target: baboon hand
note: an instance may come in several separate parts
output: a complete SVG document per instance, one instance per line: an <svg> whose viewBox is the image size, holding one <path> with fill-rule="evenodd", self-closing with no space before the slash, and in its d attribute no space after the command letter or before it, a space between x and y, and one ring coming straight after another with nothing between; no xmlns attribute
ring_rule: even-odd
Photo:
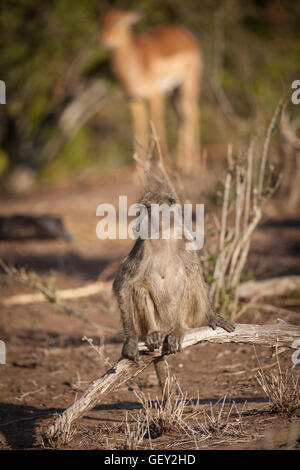
<svg viewBox="0 0 300 470"><path fill-rule="evenodd" d="M122 355L123 357L134 361L134 362L138 362L139 356L138 346L138 342L136 338L127 338L124 343L122 351Z"/></svg>
<svg viewBox="0 0 300 470"><path fill-rule="evenodd" d="M210 318L209 326L213 328L215 330L217 326L222 328L228 332L232 332L235 330L235 326L229 321L222 317L218 315L216 315Z"/></svg>
<svg viewBox="0 0 300 470"><path fill-rule="evenodd" d="M173 335L171 334L166 337L166 340L164 344L164 351L163 349L164 354L174 354L179 351L181 350L181 343L182 339L181 336Z"/></svg>
<svg viewBox="0 0 300 470"><path fill-rule="evenodd" d="M158 331L156 331L151 333L146 336L145 342L148 347L150 351L154 351L155 349L159 349L159 348L162 344L162 336L160 332Z"/></svg>

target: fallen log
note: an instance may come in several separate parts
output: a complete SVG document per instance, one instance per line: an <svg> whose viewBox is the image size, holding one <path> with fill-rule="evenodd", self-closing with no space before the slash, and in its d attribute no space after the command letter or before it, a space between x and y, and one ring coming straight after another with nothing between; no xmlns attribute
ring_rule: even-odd
<svg viewBox="0 0 300 470"><path fill-rule="evenodd" d="M12 241L19 240L21 241L26 240L44 240L61 238L71 242L72 236L67 231L61 218L50 215L14 214L16 215L0 216L0 240L5 240Z"/></svg>
<svg viewBox="0 0 300 470"><path fill-rule="evenodd" d="M61 289L56 291L57 298L62 299L74 299L91 296L97 294L104 292L110 292L112 287L112 282L108 281L98 281L93 283L80 287L68 289ZM9 307L16 305L23 305L31 303L42 302L48 301L47 297L41 292L37 293L29 294L19 294L3 298L0 301L4 306Z"/></svg>
<svg viewBox="0 0 300 470"><path fill-rule="evenodd" d="M273 278L259 281L248 281L241 284L237 287L237 294L239 298L245 300L253 298L279 297L282 296L287 295L292 292L300 292L300 276L286 276L282 277Z"/></svg>
<svg viewBox="0 0 300 470"><path fill-rule="evenodd" d="M140 342L139 347L141 355L138 363L122 358L119 359L115 365L102 376L94 381L84 394L60 415L56 418L54 422L46 431L43 435L44 441L48 444L53 446L67 442L71 436L71 425L95 406L104 400L112 390L116 389L129 380L137 376L159 356L162 354L162 349L158 350L153 353L149 353L145 344ZM227 342L251 344L282 348L293 348L295 340L300 338L300 326L291 325L281 320L277 324L263 326L246 324L237 324L234 332L229 333L220 328L213 330L208 327L204 327L188 331L183 338L182 349L186 348L203 341L218 343L225 343Z"/></svg>
<svg viewBox="0 0 300 470"><path fill-rule="evenodd" d="M275 306L267 304L253 304L249 303L249 308L256 308L265 312L274 313L272 314L283 316L287 316L291 319L298 320L300 319L300 313L285 309Z"/></svg>

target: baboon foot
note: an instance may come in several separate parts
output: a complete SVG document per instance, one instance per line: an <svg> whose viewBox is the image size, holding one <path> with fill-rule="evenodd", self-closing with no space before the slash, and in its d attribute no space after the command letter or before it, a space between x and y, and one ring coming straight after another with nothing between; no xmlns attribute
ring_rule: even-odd
<svg viewBox="0 0 300 470"><path fill-rule="evenodd" d="M179 351L181 350L181 340L182 340L180 336L170 335L168 335L164 344L163 354L174 354Z"/></svg>
<svg viewBox="0 0 300 470"><path fill-rule="evenodd" d="M145 342L150 351L154 351L155 349L159 349L159 348L162 344L163 339L161 333L158 331L156 331L151 333L146 336Z"/></svg>
<svg viewBox="0 0 300 470"><path fill-rule="evenodd" d="M123 344L122 355L123 357L134 361L134 362L138 362L139 356L138 346L138 342L136 338L128 338L127 340L126 338L124 345Z"/></svg>
<svg viewBox="0 0 300 470"><path fill-rule="evenodd" d="M210 319L209 326L213 328L215 331L216 327L220 327L227 331L228 332L232 332L235 330L235 326L229 321L222 317L218 315L216 315Z"/></svg>

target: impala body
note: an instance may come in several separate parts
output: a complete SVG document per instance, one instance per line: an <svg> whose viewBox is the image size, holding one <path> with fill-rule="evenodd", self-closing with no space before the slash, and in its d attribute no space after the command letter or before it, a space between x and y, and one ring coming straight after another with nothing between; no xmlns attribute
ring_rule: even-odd
<svg viewBox="0 0 300 470"><path fill-rule="evenodd" d="M113 70L123 86L129 100L134 136L137 142L136 151L141 156L143 146L147 152L149 131L149 121L153 122L161 142L163 153L168 155L165 131L164 101L166 93L176 88L179 88L179 103L180 121L177 154L177 164L180 169L188 172L193 168L199 156L198 107L202 70L202 59L199 45L194 36L183 28L174 26L164 26L158 27L138 36L133 35L131 27L141 16L135 12L126 12L118 10L110 10L103 19L102 26L102 41L111 51L111 55Z"/></svg>

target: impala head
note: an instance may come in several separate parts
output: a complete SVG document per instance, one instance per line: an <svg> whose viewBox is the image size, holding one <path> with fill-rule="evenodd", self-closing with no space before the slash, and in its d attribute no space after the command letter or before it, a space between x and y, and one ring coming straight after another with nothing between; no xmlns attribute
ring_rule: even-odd
<svg viewBox="0 0 300 470"><path fill-rule="evenodd" d="M128 33L128 31L132 25L140 20L141 16L138 12L132 11L125 11L114 9L110 9L104 16L101 21L102 25L101 40L104 45L110 48L114 48L119 46L124 38L124 34Z"/></svg>

